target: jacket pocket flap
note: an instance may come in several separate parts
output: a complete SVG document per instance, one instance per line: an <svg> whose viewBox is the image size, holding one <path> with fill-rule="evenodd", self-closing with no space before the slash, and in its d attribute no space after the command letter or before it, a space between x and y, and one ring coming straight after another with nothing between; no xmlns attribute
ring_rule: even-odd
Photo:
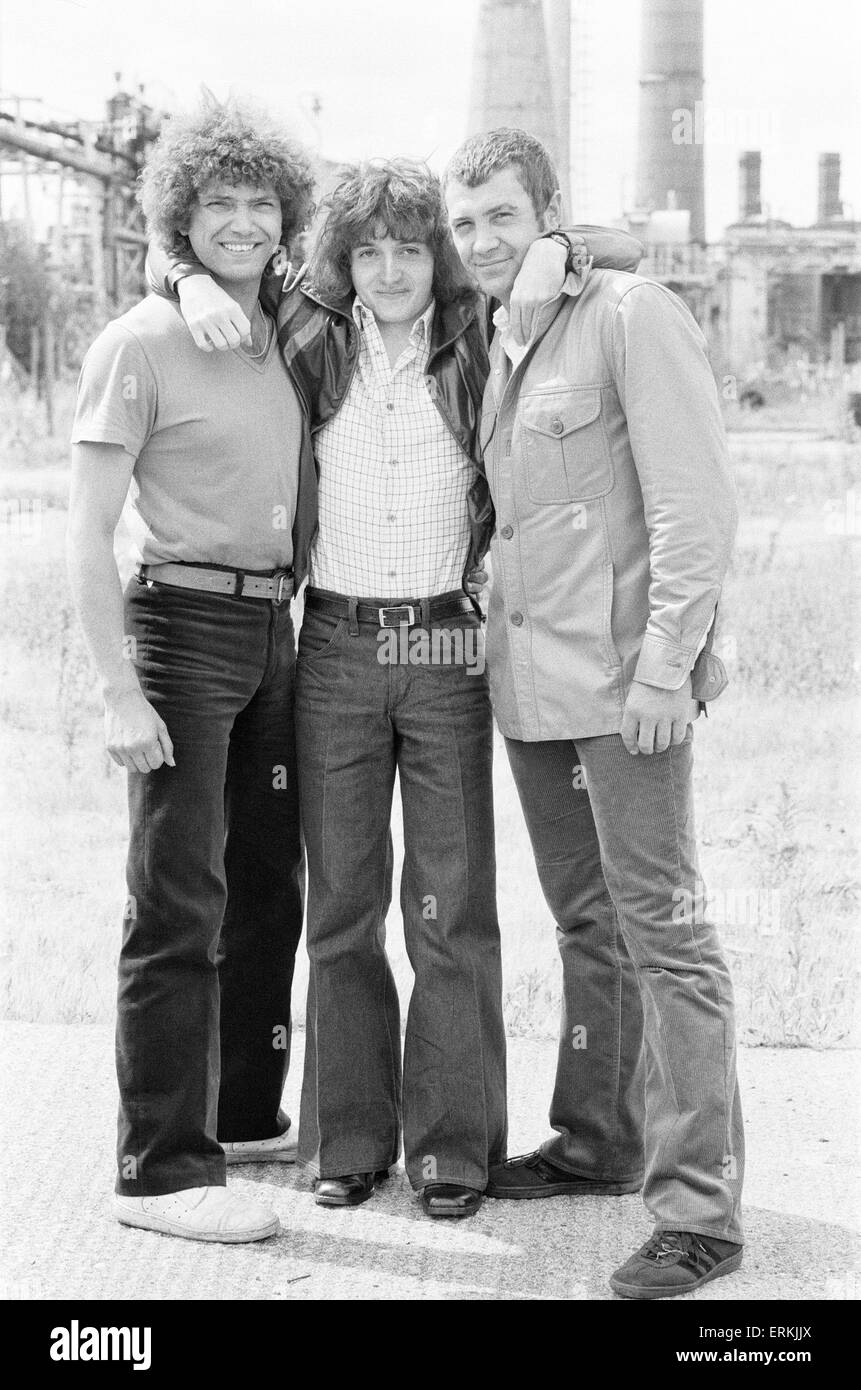
<svg viewBox="0 0 861 1390"><path fill-rule="evenodd" d="M530 429L553 438L561 439L571 432L592 422L598 417L601 407L601 390L578 390L564 393L528 398L523 401L522 418L524 425Z"/></svg>

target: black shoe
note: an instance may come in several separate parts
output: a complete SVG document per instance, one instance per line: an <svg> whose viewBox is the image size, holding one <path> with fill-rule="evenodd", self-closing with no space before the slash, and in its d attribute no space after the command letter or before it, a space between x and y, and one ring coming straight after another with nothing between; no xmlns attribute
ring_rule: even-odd
<svg viewBox="0 0 861 1390"><path fill-rule="evenodd" d="M319 1205L336 1207L345 1206L357 1206L368 1200L373 1194L377 1183L386 1180L389 1176L389 1169L383 1169L376 1172L345 1175L333 1178L317 1178L314 1185L315 1202Z"/></svg>
<svg viewBox="0 0 861 1390"><path fill-rule="evenodd" d="M458 1184L446 1183L436 1183L427 1185L421 1190L420 1197L422 1208L430 1218L460 1218L474 1215L480 1207L484 1196L479 1190Z"/></svg>
<svg viewBox="0 0 861 1390"><path fill-rule="evenodd" d="M683 1231L658 1231L621 1267L610 1278L610 1286L617 1293L627 1298L648 1299L672 1297L698 1288L709 1281L738 1269L742 1261L743 1246L728 1241Z"/></svg>
<svg viewBox="0 0 861 1390"><path fill-rule="evenodd" d="M491 1166L486 1194L490 1198L518 1200L566 1195L617 1196L639 1191L643 1180L611 1181L581 1177L554 1166L538 1151L515 1157Z"/></svg>

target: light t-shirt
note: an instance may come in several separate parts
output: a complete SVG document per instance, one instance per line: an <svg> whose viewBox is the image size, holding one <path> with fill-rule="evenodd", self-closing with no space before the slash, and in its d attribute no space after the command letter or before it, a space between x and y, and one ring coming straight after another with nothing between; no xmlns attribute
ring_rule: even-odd
<svg viewBox="0 0 861 1390"><path fill-rule="evenodd" d="M121 445L135 460L126 515L137 559L146 563L178 561L218 564L261 572L292 564L292 528L297 497L302 425L301 407L281 357L274 331L266 356L254 362L244 350L202 352L194 343L175 302L151 295L106 327L88 351L81 370L72 443L95 442Z"/></svg>

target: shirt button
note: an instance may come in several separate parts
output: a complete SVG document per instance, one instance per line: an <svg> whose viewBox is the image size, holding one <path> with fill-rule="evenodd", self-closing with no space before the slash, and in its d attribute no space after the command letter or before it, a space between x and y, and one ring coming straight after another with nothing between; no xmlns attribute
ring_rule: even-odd
<svg viewBox="0 0 861 1390"><path fill-rule="evenodd" d="M564 425L561 419L557 417L552 420L550 428L553 433L559 435L564 431Z"/></svg>
<svg viewBox="0 0 861 1390"><path fill-rule="evenodd" d="M515 626L518 627L522 625L524 620L522 612L516 611L511 613L510 618L511 623Z"/></svg>
<svg viewBox="0 0 861 1390"><path fill-rule="evenodd" d="M395 403L391 402L387 402L387 410L391 412L395 410Z"/></svg>
<svg viewBox="0 0 861 1390"><path fill-rule="evenodd" d="M508 539L512 537L514 533L512 525L505 525L501 530L501 534L503 538Z"/></svg>
<svg viewBox="0 0 861 1390"><path fill-rule="evenodd" d="M388 516L388 520L389 522L393 522L397 520L396 514L392 513L391 512Z"/></svg>
<svg viewBox="0 0 861 1390"><path fill-rule="evenodd" d="M397 467L399 461L396 459L389 459L389 467Z"/></svg>
<svg viewBox="0 0 861 1390"><path fill-rule="evenodd" d="M387 575L391 578L395 578L396 576L396 571L394 570L390 570Z"/></svg>

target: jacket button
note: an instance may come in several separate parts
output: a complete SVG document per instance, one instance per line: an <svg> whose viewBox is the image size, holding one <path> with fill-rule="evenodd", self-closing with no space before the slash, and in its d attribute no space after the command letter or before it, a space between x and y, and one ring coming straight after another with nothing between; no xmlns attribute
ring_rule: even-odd
<svg viewBox="0 0 861 1390"><path fill-rule="evenodd" d="M522 625L524 620L522 612L516 611L511 613L510 618L511 623L515 626L518 627Z"/></svg>
<svg viewBox="0 0 861 1390"><path fill-rule="evenodd" d="M505 525L501 530L501 536L506 539L511 539L514 533L512 525Z"/></svg>
<svg viewBox="0 0 861 1390"><path fill-rule="evenodd" d="M552 432L557 435L563 433L564 427L562 420L557 417L552 420L550 427Z"/></svg>

